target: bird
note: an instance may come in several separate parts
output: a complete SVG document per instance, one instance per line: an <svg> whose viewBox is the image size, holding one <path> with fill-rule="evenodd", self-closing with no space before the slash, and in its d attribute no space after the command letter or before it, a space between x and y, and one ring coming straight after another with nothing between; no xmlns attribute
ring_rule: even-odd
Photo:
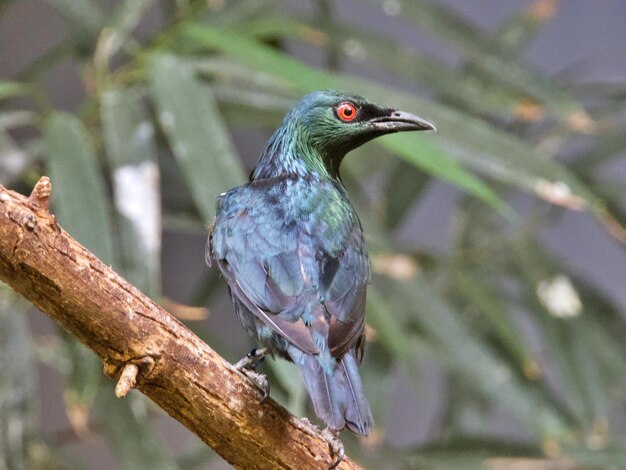
<svg viewBox="0 0 626 470"><path fill-rule="evenodd" d="M432 123L413 114L371 102L358 95L332 90L319 90L308 94L293 106L264 147L247 183L221 194L217 200L215 218L209 232L205 255L209 267L215 263L226 279L235 311L245 329L262 348L253 351L238 363L238 368L252 370L267 353L297 364L317 417L325 424L330 448L340 456L331 469L343 458L343 445L333 438L344 428L361 435L368 435L373 428L373 417L358 370L364 351L366 290L370 280L370 264L360 220L350 201L340 174L340 164L348 152L379 136L398 132L436 130ZM266 398L270 390L265 378L255 377Z"/></svg>

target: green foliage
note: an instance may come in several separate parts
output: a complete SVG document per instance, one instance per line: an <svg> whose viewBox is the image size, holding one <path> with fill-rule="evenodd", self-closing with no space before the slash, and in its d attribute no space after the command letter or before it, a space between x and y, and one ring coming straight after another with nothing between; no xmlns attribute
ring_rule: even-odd
<svg viewBox="0 0 626 470"><path fill-rule="evenodd" d="M0 183L25 190L43 173L52 177L54 210L65 230L156 300L161 296L161 231L204 237L219 193L244 181L254 155L240 156L231 136L241 129L268 136L295 98L320 87L346 89L434 120L439 134L399 134L377 140L346 159L342 173L366 229L375 273L368 300L369 347L361 372L377 422L376 437L365 444L345 436L350 455L375 469L393 461L406 468L481 468L490 457L564 456L587 468L604 468L626 462L622 421L613 410L623 407L626 394L626 321L607 293L542 247L539 234L570 210L586 211L622 251L626 238L626 185L602 172L626 151L626 97L624 84L578 83L547 75L524 60L523 53L551 15L525 9L488 33L437 0L368 1L370 8L381 7L404 27L430 31L434 39L458 51L461 61L455 67L362 24L344 25L333 13L332 2L318 0L319 13L313 20L270 0L206 1L122 1L111 13L108 2L93 0L46 0L67 26L66 38L9 79L0 81ZM100 432L122 468L203 468L214 456L188 435L188 451L173 457L157 432L152 404L139 395L117 402L96 358L61 332L52 338L32 337L25 326L22 305L9 293L0 289L0 360L16 357L0 369L0 462L25 468L37 453L41 466L81 466L71 447L34 428L35 359L55 367L64 377L66 411L78 439ZM423 445L398 448L393 442L392 383L402 374L420 396L433 394L422 364L434 366L448 385L431 424L415 423L415 428L426 429ZM410 216L428 197L434 180L443 180L459 189L451 216L450 245L444 252L416 251ZM75 113L54 109L41 83L57 64L70 58L81 66L86 92ZM307 410L306 396L293 366L279 362L269 366L274 396L299 415ZM383 68L390 78L430 94L424 95L344 72L343 61ZM225 284L210 273L197 282L195 298L224 306ZM232 358L245 353L203 323L192 323L193 329L225 356ZM292 53L295 44L317 52L329 67L313 66ZM503 414L518 429L514 436L502 435L493 418ZM141 21L152 14L161 17L160 25L143 30ZM223 308L213 314L222 319L233 314ZM0 13L10 19L12 6L6 4ZM200 240L195 258L204 256Z"/></svg>

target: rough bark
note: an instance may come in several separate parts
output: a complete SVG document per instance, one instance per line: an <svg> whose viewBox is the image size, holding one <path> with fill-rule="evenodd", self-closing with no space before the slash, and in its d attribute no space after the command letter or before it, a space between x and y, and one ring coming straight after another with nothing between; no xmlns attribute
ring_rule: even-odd
<svg viewBox="0 0 626 470"><path fill-rule="evenodd" d="M0 278L57 322L103 359L105 373L115 379L122 377L115 392L121 397L134 386L193 432L237 468L326 468L335 460L318 430L292 415L272 400L259 405L259 391L228 363L182 324L108 267L66 233L47 210L51 188L49 180L45 177L40 180L29 199L0 185ZM346 457L339 467L343 469L360 468Z"/></svg>

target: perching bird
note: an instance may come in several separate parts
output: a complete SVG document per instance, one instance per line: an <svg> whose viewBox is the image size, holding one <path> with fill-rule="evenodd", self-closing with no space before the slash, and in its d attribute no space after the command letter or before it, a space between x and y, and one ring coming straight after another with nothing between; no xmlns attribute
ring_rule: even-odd
<svg viewBox="0 0 626 470"><path fill-rule="evenodd" d="M412 114L372 103L359 96L333 91L315 91L301 99L286 116L265 147L247 184L232 189L218 197L216 217L207 244L207 263L215 262L227 280L235 310L245 329L272 354L294 362L298 366L318 417L335 433L345 427L356 433L367 436L373 425L372 415L357 368L363 354L366 288L370 278L370 267L360 222L341 180L339 168L346 153L381 135L403 131L435 130L434 124Z"/></svg>

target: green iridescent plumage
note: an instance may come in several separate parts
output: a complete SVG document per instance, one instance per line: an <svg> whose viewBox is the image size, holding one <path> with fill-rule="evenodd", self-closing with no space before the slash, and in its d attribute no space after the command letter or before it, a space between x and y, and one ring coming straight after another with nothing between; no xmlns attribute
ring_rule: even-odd
<svg viewBox="0 0 626 470"><path fill-rule="evenodd" d="M355 432L368 435L374 422L357 369L364 343L365 307L366 287L370 278L370 269L361 226L340 179L339 166L346 153L377 136L398 131L435 129L431 124L413 115L367 102L364 98L334 91L318 91L305 96L287 115L264 149L248 183L227 192L219 198L214 228L209 238L207 260L216 262L228 282L235 309L245 329L273 353L296 363L300 369L317 414L333 431L347 427Z"/></svg>

